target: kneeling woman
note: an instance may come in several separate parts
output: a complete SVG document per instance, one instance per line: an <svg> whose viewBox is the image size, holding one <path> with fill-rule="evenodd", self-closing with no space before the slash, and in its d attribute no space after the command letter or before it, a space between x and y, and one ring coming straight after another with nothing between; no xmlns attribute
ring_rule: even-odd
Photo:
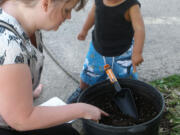
<svg viewBox="0 0 180 135"><path fill-rule="evenodd" d="M94 106L88 104L82 103L71 104L63 106L51 107L42 107L33 105L33 92L39 84L41 73L43 66L42 41L41 36L38 30L57 30L64 21L71 18L71 11L74 7L79 11L84 5L86 0L0 0L0 135L22 135L26 134L33 135L56 135L60 134L69 135L78 135L79 133L69 125L64 123L73 119L82 118L95 120L99 120L102 115L109 115L100 109Z"/></svg>

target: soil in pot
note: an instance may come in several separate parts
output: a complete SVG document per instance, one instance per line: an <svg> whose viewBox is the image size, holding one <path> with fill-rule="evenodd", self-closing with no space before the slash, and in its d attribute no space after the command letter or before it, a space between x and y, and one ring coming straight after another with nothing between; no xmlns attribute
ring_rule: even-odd
<svg viewBox="0 0 180 135"><path fill-rule="evenodd" d="M152 102L152 100L147 99L149 98L144 97L141 95L137 93L133 93L133 94L138 112L138 119L134 119L122 113L114 103L115 102L112 102L113 93L106 93L102 95L104 96L99 96L93 100L89 102L89 103L99 107L100 108L106 112L110 114L110 116L108 117L104 117L102 116L101 120L98 122L106 125L117 126L131 126L146 122L154 118L158 113L155 107Z"/></svg>

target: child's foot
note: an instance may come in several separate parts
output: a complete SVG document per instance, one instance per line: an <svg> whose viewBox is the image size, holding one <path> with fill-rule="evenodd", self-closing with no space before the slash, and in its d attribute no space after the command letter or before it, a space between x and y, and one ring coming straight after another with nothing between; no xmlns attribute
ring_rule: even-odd
<svg viewBox="0 0 180 135"><path fill-rule="evenodd" d="M69 98L67 100L67 104L76 103L78 98L82 91L82 89L80 88L78 88L74 91L76 92L73 92Z"/></svg>
<svg viewBox="0 0 180 135"><path fill-rule="evenodd" d="M33 92L33 97L34 99L38 98L42 91L43 85L41 84L39 84L35 90Z"/></svg>

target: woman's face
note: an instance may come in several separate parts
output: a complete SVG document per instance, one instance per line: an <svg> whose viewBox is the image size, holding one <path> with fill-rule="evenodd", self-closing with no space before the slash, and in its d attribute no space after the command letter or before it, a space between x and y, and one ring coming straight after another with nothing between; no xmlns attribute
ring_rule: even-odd
<svg viewBox="0 0 180 135"><path fill-rule="evenodd" d="M57 30L62 23L67 19L71 19L71 12L74 7L75 7L79 0L70 0L67 2L63 0L55 0L57 1L53 2L49 8L49 10L47 16L48 16L47 23L45 24L49 25L45 27L47 27L46 30Z"/></svg>

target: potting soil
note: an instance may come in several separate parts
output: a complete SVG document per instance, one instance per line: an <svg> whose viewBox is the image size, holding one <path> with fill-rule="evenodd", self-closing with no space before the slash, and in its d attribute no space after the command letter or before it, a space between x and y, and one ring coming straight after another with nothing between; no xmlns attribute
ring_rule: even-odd
<svg viewBox="0 0 180 135"><path fill-rule="evenodd" d="M131 126L146 122L154 118L158 113L154 105L153 106L153 102L149 100L149 99L142 96L136 93L133 93L133 94L138 112L138 119L134 119L132 118L127 115L123 114L118 108L112 100L113 94L106 93L106 95L104 95L95 99L90 102L90 104L92 104L100 108L106 112L110 114L110 115L111 116L107 117L102 116L101 120L99 122L106 125L119 126Z"/></svg>

